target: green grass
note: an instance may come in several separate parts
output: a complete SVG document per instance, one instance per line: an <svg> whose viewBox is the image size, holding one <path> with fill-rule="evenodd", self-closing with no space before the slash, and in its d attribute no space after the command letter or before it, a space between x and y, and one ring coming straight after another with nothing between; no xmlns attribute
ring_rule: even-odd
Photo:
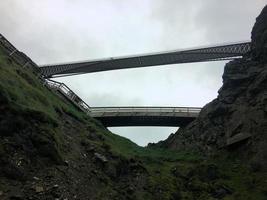
<svg viewBox="0 0 267 200"><path fill-rule="evenodd" d="M117 154L123 155L124 157L129 158L134 158L143 159L147 161L148 160L152 162L154 161L157 162L158 160L165 161L173 162L174 161L189 161L191 162L200 160L201 158L200 154L191 152L180 152L174 151L167 149L155 147L142 147L137 145L130 140L126 138L114 134L106 130L103 135L107 144L109 144L111 151ZM103 133L103 129L100 128L102 127L96 127L99 131Z"/></svg>
<svg viewBox="0 0 267 200"><path fill-rule="evenodd" d="M37 77L33 74L31 70L18 65L13 60L8 57L2 48L0 48L0 105L3 111L4 110L8 109L7 116L2 116L0 123L0 133L6 135L11 135L14 133L29 127L28 129L34 129L33 123L38 123L38 129L33 132L39 132L39 134L34 134L32 138L38 148L42 149L42 154L49 154L50 157L58 162L64 158L62 158L61 147L64 142L62 139L62 134L57 127L61 122L61 116L63 112L68 114L83 122L90 119L85 113L81 112L75 107L71 103L67 103L63 101L55 94L45 87Z"/></svg>
<svg viewBox="0 0 267 200"><path fill-rule="evenodd" d="M216 184L226 185L233 189L234 192L233 195L226 197L225 200L233 200L237 199L248 200L252 199L263 200L267 199L267 183L266 185L267 176L266 172L253 172L245 165L241 161L234 158L231 156L223 155L217 158L207 161L211 163L216 163L219 168L221 174L223 178L218 179Z"/></svg>
<svg viewBox="0 0 267 200"><path fill-rule="evenodd" d="M34 74L28 69L24 69L8 58L5 54L1 48L0 51L0 90L3 95L7 98L10 105L19 107L26 110L31 110L38 111L44 113L49 117L54 120L58 120L58 111L64 111L74 116L78 119L82 120L88 118L84 113L80 112L71 104L66 104L53 93L49 91L46 87L44 87Z"/></svg>

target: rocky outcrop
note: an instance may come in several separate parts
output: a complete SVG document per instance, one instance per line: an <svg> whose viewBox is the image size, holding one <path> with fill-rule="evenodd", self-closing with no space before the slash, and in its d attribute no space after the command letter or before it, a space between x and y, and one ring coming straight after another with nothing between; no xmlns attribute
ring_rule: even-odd
<svg viewBox="0 0 267 200"><path fill-rule="evenodd" d="M218 92L218 97L203 108L198 118L187 127L179 129L176 133L171 135L168 139L157 144L159 146L177 150L194 150L203 152L206 154L211 154L222 149L230 150L235 149L235 151L240 157L249 158L252 164L259 167L267 166L267 84L267 7L265 7L257 19L252 32L252 52L248 57L234 60L226 64L223 76L223 85Z"/></svg>
<svg viewBox="0 0 267 200"><path fill-rule="evenodd" d="M266 62L267 60L267 56L266 58L267 52L267 10L267 5L262 11L260 15L257 17L256 22L252 30L252 35L251 39L252 39L253 58L256 60Z"/></svg>

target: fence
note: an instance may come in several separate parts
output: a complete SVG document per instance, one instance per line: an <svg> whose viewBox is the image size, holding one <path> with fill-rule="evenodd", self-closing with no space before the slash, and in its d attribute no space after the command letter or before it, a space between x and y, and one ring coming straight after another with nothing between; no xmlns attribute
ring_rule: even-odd
<svg viewBox="0 0 267 200"><path fill-rule="evenodd" d="M88 114L89 114L90 110L90 106L87 104L77 95L66 85L63 83L58 82L53 80L46 79L45 82L46 85L50 88L58 91L62 94L69 100L77 106L82 110Z"/></svg>

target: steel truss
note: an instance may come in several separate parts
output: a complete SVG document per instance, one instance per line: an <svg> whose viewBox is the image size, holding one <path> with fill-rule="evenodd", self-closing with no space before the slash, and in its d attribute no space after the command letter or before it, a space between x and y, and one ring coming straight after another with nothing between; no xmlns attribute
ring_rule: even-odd
<svg viewBox="0 0 267 200"><path fill-rule="evenodd" d="M231 44L220 46L216 46L183 50L174 51L170 52L164 52L152 54L123 57L103 59L97 60L69 63L49 65L41 66L41 71L44 77L47 78L61 76L69 76L81 74L119 69L136 68L143 67L173 64L187 63L216 61L237 58L241 57L245 55L250 52L251 47L250 42L245 42L243 43L239 43Z"/></svg>

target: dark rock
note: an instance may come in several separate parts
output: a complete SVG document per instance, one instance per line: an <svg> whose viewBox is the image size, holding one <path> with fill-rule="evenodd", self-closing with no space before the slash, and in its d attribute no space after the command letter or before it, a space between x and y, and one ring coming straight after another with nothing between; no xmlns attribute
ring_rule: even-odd
<svg viewBox="0 0 267 200"><path fill-rule="evenodd" d="M4 165L2 170L4 175L8 178L16 180L25 180L25 170L24 172L23 168L18 167L15 163L11 162L10 162L5 165Z"/></svg>
<svg viewBox="0 0 267 200"><path fill-rule="evenodd" d="M10 196L10 200L24 200L24 197L20 196Z"/></svg>
<svg viewBox="0 0 267 200"><path fill-rule="evenodd" d="M55 198L60 198L62 194L62 190L61 192L58 188L54 188L54 186L50 192L51 195Z"/></svg>
<svg viewBox="0 0 267 200"><path fill-rule="evenodd" d="M36 186L35 189L36 194L37 193L44 192L44 188L41 186Z"/></svg>
<svg viewBox="0 0 267 200"><path fill-rule="evenodd" d="M252 30L252 37L251 35L252 43L253 57L255 60L259 60L265 62L267 61L267 56L266 58L267 52L267 10L267 6L265 6L260 15L257 17L256 22Z"/></svg>
<svg viewBox="0 0 267 200"><path fill-rule="evenodd" d="M107 158L103 155L102 155L99 153L94 153L95 156L97 160L102 161L100 162L104 163L108 162Z"/></svg>
<svg viewBox="0 0 267 200"><path fill-rule="evenodd" d="M207 191L205 192L209 191L209 187L208 183L200 181L198 178L195 177L189 181L187 185L188 190L195 192L200 192L200 191L202 192Z"/></svg>
<svg viewBox="0 0 267 200"><path fill-rule="evenodd" d="M208 165L205 171L207 173L204 173L205 177L208 181L211 181L217 179L219 176L218 167L215 165Z"/></svg>
<svg viewBox="0 0 267 200"><path fill-rule="evenodd" d="M127 189L127 193L129 194L133 194L135 190L134 187L135 186L129 186Z"/></svg>
<svg viewBox="0 0 267 200"><path fill-rule="evenodd" d="M24 195L20 188L12 188L9 194L9 198L12 200L23 200L24 199Z"/></svg>
<svg viewBox="0 0 267 200"><path fill-rule="evenodd" d="M212 196L215 198L217 198L221 199L225 197L227 195L229 195L233 193L233 191L229 188L225 186L220 186L222 187L219 187L212 192Z"/></svg>
<svg viewBox="0 0 267 200"><path fill-rule="evenodd" d="M257 162L251 162L250 165L250 169L252 172L256 172L261 171L263 167L261 163Z"/></svg>
<svg viewBox="0 0 267 200"><path fill-rule="evenodd" d="M109 165L107 165L105 169L106 174L112 179L115 180L117 177L117 170L115 165L111 164Z"/></svg>
<svg viewBox="0 0 267 200"><path fill-rule="evenodd" d="M226 196L227 195L227 191L225 189L221 188L217 189L215 192L214 190L213 197L217 198L221 198L220 199Z"/></svg>
<svg viewBox="0 0 267 200"><path fill-rule="evenodd" d="M172 199L175 200L181 200L182 198L182 196L180 192L178 191L177 191L173 194L172 195Z"/></svg>

